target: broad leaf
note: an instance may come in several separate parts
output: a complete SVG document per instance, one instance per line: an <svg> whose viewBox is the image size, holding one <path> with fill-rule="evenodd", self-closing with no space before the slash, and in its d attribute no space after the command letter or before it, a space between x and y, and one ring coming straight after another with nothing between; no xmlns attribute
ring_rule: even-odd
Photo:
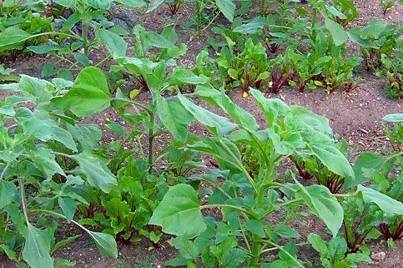
<svg viewBox="0 0 403 268"><path fill-rule="evenodd" d="M21 42L22 42L30 38L31 35L27 32L17 27L10 27L1 32L0 33L0 52L5 49L9 46L14 46Z"/></svg>
<svg viewBox="0 0 403 268"><path fill-rule="evenodd" d="M70 223L73 218L76 211L77 206L74 200L68 197L59 197L58 199L58 203L64 214L68 223Z"/></svg>
<svg viewBox="0 0 403 268"><path fill-rule="evenodd" d="M181 103L189 113L193 115L199 122L213 129L217 134L222 135L227 134L238 126L231 122L226 118L218 115L207 110L195 104L182 95L178 93L178 97Z"/></svg>
<svg viewBox="0 0 403 268"><path fill-rule="evenodd" d="M106 193L110 192L113 187L117 185L117 182L115 177L107 167L105 163L101 162L98 158L87 152L84 152L77 155L74 155L73 158L75 160L79 163L80 171L85 174L88 181L91 185L99 188Z"/></svg>
<svg viewBox="0 0 403 268"><path fill-rule="evenodd" d="M45 230L40 230L28 223L27 232L25 236L25 243L22 254L24 260L33 268L52 268L54 261L49 254L50 250L51 242L51 237L49 231Z"/></svg>
<svg viewBox="0 0 403 268"><path fill-rule="evenodd" d="M236 7L232 0L216 0L216 4L219 9L224 16L231 22L233 21Z"/></svg>
<svg viewBox="0 0 403 268"><path fill-rule="evenodd" d="M195 191L190 185L184 184L179 184L170 188L159 205L155 210L150 220L149 224L157 225L161 226L163 231L166 233L178 236L183 236L188 238L192 238L203 232L206 228L206 224L204 223L197 195Z"/></svg>
<svg viewBox="0 0 403 268"><path fill-rule="evenodd" d="M401 113L398 113L394 114L389 114L383 117L383 120L387 122L394 123L402 123L403 121L403 114Z"/></svg>
<svg viewBox="0 0 403 268"><path fill-rule="evenodd" d="M46 113L38 110L34 113L22 119L22 126L26 134L27 135L31 135L36 138L42 141L46 142L50 140L58 141L59 142L74 152L77 152L77 148L75 143L70 133L66 130L58 126L55 121L48 118Z"/></svg>
<svg viewBox="0 0 403 268"><path fill-rule="evenodd" d="M52 99L55 104L65 109L69 109L76 115L80 117L90 115L104 110L109 107L111 98L108 90L108 86L106 78L102 71L98 68L94 67L87 67L80 72L72 88L66 95L61 98Z"/></svg>
<svg viewBox="0 0 403 268"><path fill-rule="evenodd" d="M340 204L334 196L330 193L329 189L324 186L320 185L315 185L304 187L301 183L296 182L300 189L296 194L296 197L304 200L313 213L317 215L321 219L322 219L335 238L342 224L344 215L343 209Z"/></svg>
<svg viewBox="0 0 403 268"><path fill-rule="evenodd" d="M53 175L58 174L65 176L65 174L63 170L55 160L55 156L51 150L45 147L41 146L31 153L31 156L32 160L37 167L45 174L48 179L51 179Z"/></svg>
<svg viewBox="0 0 403 268"><path fill-rule="evenodd" d="M326 28L330 33L336 46L338 46L344 44L348 38L347 32L344 30L342 26L332 20L328 18L325 18L325 26Z"/></svg>
<svg viewBox="0 0 403 268"><path fill-rule="evenodd" d="M134 8L138 8L142 7L146 5L146 2L143 0L116 0L114 1L122 4L128 7Z"/></svg>
<svg viewBox="0 0 403 268"><path fill-rule="evenodd" d="M110 256L116 258L117 258L118 254L118 251L116 242L113 236L109 234L97 232L89 231L87 229L87 231L91 237L92 237L95 242L97 247L103 256Z"/></svg>
<svg viewBox="0 0 403 268"><path fill-rule="evenodd" d="M127 46L127 44L123 38L117 34L111 31L103 29L102 29L98 31L98 35L100 39L106 46L113 59L126 56Z"/></svg>
<svg viewBox="0 0 403 268"><path fill-rule="evenodd" d="M254 117L249 113L239 106L234 104L230 98L225 94L215 89L208 85L201 85L196 88L197 95L201 97L211 104L215 105L227 113L235 122L243 127L249 131L253 132L259 128L259 127Z"/></svg>
<svg viewBox="0 0 403 268"><path fill-rule="evenodd" d="M235 27L233 31L236 32L238 32L244 34L250 34L254 33L260 29L262 29L266 24L266 20L262 17L257 17L248 23Z"/></svg>
<svg viewBox="0 0 403 268"><path fill-rule="evenodd" d="M153 11L159 7L165 0L151 0L150 2L149 0L149 5L147 10L146 13L152 12Z"/></svg>
<svg viewBox="0 0 403 268"><path fill-rule="evenodd" d="M188 135L188 126L190 122L191 122L193 118L191 114L185 109L177 99L170 100L168 101L159 95L157 93L156 100L156 105L158 114L160 119L162 123L170 132L175 138L181 141L185 141Z"/></svg>
<svg viewBox="0 0 403 268"><path fill-rule="evenodd" d="M318 143L316 144L311 144L310 146L313 153L327 168L336 174L346 178L350 179L354 178L354 172L350 164L343 154L340 152L334 144L322 144Z"/></svg>
<svg viewBox="0 0 403 268"><path fill-rule="evenodd" d="M21 78L18 85L20 90L21 90L25 93L33 98L37 104L45 103L49 102L52 97L52 96L51 92L54 91L54 86L46 80L42 80L37 78L24 75L21 75Z"/></svg>
<svg viewBox="0 0 403 268"><path fill-rule="evenodd" d="M191 70L182 68L176 68L173 72L170 78L170 82L177 85L190 84L194 85L207 83L210 79L208 77L195 75Z"/></svg>
<svg viewBox="0 0 403 268"><path fill-rule="evenodd" d="M12 202L17 193L17 190L15 184L11 182L3 180L0 180L0 209L2 209L8 205Z"/></svg>
<svg viewBox="0 0 403 268"><path fill-rule="evenodd" d="M357 192L363 193L362 194L363 198L365 202L370 203L374 203L379 206L380 209L388 216L399 215L403 215L403 203L392 198L373 189L365 187L361 185L358 185Z"/></svg>

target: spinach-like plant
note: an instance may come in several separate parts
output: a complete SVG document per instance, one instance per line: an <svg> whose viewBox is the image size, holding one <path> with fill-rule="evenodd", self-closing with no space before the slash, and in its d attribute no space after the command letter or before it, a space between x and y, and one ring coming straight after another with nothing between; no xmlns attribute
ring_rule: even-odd
<svg viewBox="0 0 403 268"><path fill-rule="evenodd" d="M292 63L293 69L294 79L298 86L299 91L304 91L307 87L310 89L314 89L318 86L324 86L331 92L338 88L342 88L348 90L354 86L353 79L353 71L359 64L361 60L359 57L352 57L348 59L345 59L345 46L343 45L335 46L335 45L330 35L325 32L318 32L312 41L312 49L307 52L307 54L300 54L290 51L288 57Z"/></svg>
<svg viewBox="0 0 403 268"><path fill-rule="evenodd" d="M258 88L262 88L270 76L269 67L269 63L265 49L260 43L254 43L251 38L247 40L242 52L238 54L233 48L234 44L232 40L227 37L226 36L227 46L221 50L220 55L217 60L217 64L220 71L226 79L231 84L231 88L240 87L243 92L247 92L250 87Z"/></svg>
<svg viewBox="0 0 403 268"><path fill-rule="evenodd" d="M364 252L353 253L349 253L347 245L344 239L339 237L333 238L327 242L322 239L319 235L312 233L308 235L308 241L312 246L320 255L320 259L322 264L324 268L343 267L357 267L357 264L361 262L371 262L369 255L369 250L365 250Z"/></svg>
<svg viewBox="0 0 403 268"><path fill-rule="evenodd" d="M393 99L399 100L399 99L403 98L403 60L402 58L403 54L400 50L396 54L391 57L386 56L388 55L382 54L381 56L381 60L383 67L383 72L380 73L386 75L386 84L384 88L385 92L387 96Z"/></svg>
<svg viewBox="0 0 403 268"><path fill-rule="evenodd" d="M337 148L332 137L332 132L326 119L298 106L289 106L277 99L266 99L257 89L250 92L267 119L267 128L259 126L252 115L233 103L226 95L208 86L199 86L196 91L197 95L226 113L232 120L217 115L195 104L179 93L177 100L198 122L206 126L210 131L211 137L195 137L188 146L194 150L204 153L214 158L219 169L204 176L194 176L209 185L210 192L208 199L201 204L197 197L197 192L189 185L181 184L171 187L153 214L149 223L162 226L164 232L178 236L172 242L179 250L180 255L170 264L182 265L200 261L207 267L232 267L243 266L256 267L270 260L264 258L264 252L279 251L279 258L273 264L302 267L303 265L296 255L297 244L292 239L300 236L295 230L286 226L287 220L278 224L266 225L266 219L280 211L286 212L297 209L301 203L305 203L310 210L324 221L331 233L335 236L341 226L343 218L343 210L337 200L326 187L320 185L304 186L295 180L288 184L278 174L278 168L284 159L299 153L309 156L317 156L324 165L337 174L349 180L353 178L353 171L345 157ZM249 148L257 162L257 172L251 173L242 158L240 148L245 146ZM218 213L220 217L203 216L202 210Z"/></svg>
<svg viewBox="0 0 403 268"><path fill-rule="evenodd" d="M305 180L314 179L316 180L318 184L326 186L332 193L337 193L343 190L344 181L343 177L332 172L324 165L321 162L317 157L307 157L303 155L291 158L295 165L297 169L299 177ZM338 148L347 158L348 154L348 143L344 140L336 144Z"/></svg>
<svg viewBox="0 0 403 268"><path fill-rule="evenodd" d="M348 182L344 185L347 189L357 183L366 183L370 185L370 188L357 187L361 189L361 193L347 198L343 204L346 214L343 225L345 238L350 252L355 252L360 249L365 240L372 237L378 237L380 232L385 239L399 239L402 235L403 228L402 219L403 215L402 194L402 179L400 175L402 171L403 159L402 153L393 151L390 155L384 156L368 152L364 152L355 160L354 169L356 176L356 182L352 184ZM385 119L398 122L400 115L389 115ZM400 122L402 122L401 115L400 116Z"/></svg>
<svg viewBox="0 0 403 268"><path fill-rule="evenodd" d="M74 220L78 205L89 205L84 193L85 189L97 188L107 194L116 184L116 178L109 170L103 160L93 154L102 133L96 125L78 123L80 118L70 113L65 113L54 106L59 100L60 95L67 90L85 93L97 88L102 91L106 90L106 82L96 69L90 68L82 71L74 83L57 78L51 82L23 75L18 83L1 85L0 90L12 93L0 102L0 208L0 249L13 260L19 262L21 257L30 267L54 267L55 259L50 255L73 238L56 242L54 235L59 223L52 218L63 219L80 227L92 237L102 254L117 257L117 247L113 237L108 234L90 231ZM88 80L90 76L97 79Z"/></svg>
<svg viewBox="0 0 403 268"><path fill-rule="evenodd" d="M399 113L397 114L392 114L386 115L383 119L386 123L384 129L385 132L391 145L394 152L402 152L403 150L402 146L403 144L403 115Z"/></svg>
<svg viewBox="0 0 403 268"><path fill-rule="evenodd" d="M374 72L378 70L383 68L382 57L383 53L387 57L392 57L396 49L397 48L401 47L402 40L400 38L401 33L399 28L385 23L381 21L371 21L366 26L361 28L357 27L350 30L349 35L351 40L361 46L361 50L365 65L368 70Z"/></svg>
<svg viewBox="0 0 403 268"><path fill-rule="evenodd" d="M46 34L42 36L42 33L50 32L54 30L52 19L44 15L45 11L45 6L41 1L37 2L31 1L6 1L0 5L0 35L1 39L0 44L0 55L12 53L12 55L30 45L36 45L45 41L46 39ZM39 34L38 37L27 40L23 43L18 40L23 36L34 35Z"/></svg>

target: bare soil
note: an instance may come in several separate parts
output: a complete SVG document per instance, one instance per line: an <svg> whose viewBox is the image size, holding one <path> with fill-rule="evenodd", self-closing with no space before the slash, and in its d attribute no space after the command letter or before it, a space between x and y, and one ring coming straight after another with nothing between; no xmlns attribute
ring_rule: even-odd
<svg viewBox="0 0 403 268"><path fill-rule="evenodd" d="M393 101L387 98L383 90L384 80L368 75L361 76L357 89L350 93L337 91L330 95L322 90L300 93L293 89L286 89L277 95L267 94L267 97L274 97L279 98L289 104L303 105L317 113L328 117L332 127L336 133L347 140L353 149L354 154L367 150L379 151L388 143L383 130L382 118L387 114L403 112L403 101ZM75 228L67 227L63 232L70 235L81 234L80 238L73 243L57 251L54 257L61 258L67 258L76 262L75 267L94 267L99 268L122 267L164 267L164 262L174 256L176 252L164 238L161 244L155 245L145 239L131 245L119 244L119 256L117 260L101 257L92 241L83 233ZM183 30L182 24L189 19L193 10L191 6L183 6L175 17L170 17L168 8L161 8L149 15L138 16L141 22L147 29L158 30L168 23L176 25L180 33L180 40L188 45L187 55L182 59L180 63L187 66L193 65L196 55L205 45L209 34L209 30L200 36L196 36L193 32ZM402 23L403 6L398 4L384 15L378 0L357 0L356 3L362 16L351 25L362 25L374 18L382 19L390 23ZM399 240L394 248L388 248L385 241L370 244L373 254L373 264L361 264L359 267L403 267L403 242ZM18 58L15 62L4 62L8 67L15 68L19 74L26 74L36 76L40 76L40 66L46 62L56 62L52 57L31 55ZM256 116L260 124L265 120L251 97L244 98L239 91L232 91L229 95L237 103ZM111 141L114 137L107 133L105 123L110 120L116 121L120 120L113 111L106 111L94 117L90 121L99 124L105 133L104 142ZM312 231L323 229L323 224L313 217L296 223L294 227L300 230L305 235ZM318 267L317 254L308 246L303 246L300 253L303 259L312 259L313 267ZM0 268L13 266L0 255ZM162 147L169 135L165 135L157 142ZM204 129L194 126L191 130L199 133L204 133ZM102 59L102 52L94 54L94 59Z"/></svg>

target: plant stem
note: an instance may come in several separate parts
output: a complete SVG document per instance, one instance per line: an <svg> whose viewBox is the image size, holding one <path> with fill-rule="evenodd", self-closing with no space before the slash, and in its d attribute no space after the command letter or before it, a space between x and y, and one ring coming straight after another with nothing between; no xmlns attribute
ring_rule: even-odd
<svg viewBox="0 0 403 268"><path fill-rule="evenodd" d="M29 220L27 211L26 206L25 197L24 184L22 180L23 179L19 179L20 194L21 202L22 207L24 216L27 224L29 224Z"/></svg>
<svg viewBox="0 0 403 268"><path fill-rule="evenodd" d="M150 112L150 124L148 134L148 162L149 168L148 173L151 174L153 166L153 150L154 134L155 116L154 112Z"/></svg>
<svg viewBox="0 0 403 268"><path fill-rule="evenodd" d="M147 107L138 102L128 99L122 98L121 98L113 98L112 101L119 101L129 103L134 107L138 106L139 108L144 109L147 113L151 115L152 111ZM138 112L137 110L136 112Z"/></svg>
<svg viewBox="0 0 403 268"><path fill-rule="evenodd" d="M261 245L259 241L259 239L257 235L253 235L253 239L254 243L253 244L252 257L251 266L254 267L259 267L259 263L260 257L262 251L261 249Z"/></svg>
<svg viewBox="0 0 403 268"><path fill-rule="evenodd" d="M217 208L229 208L237 210L242 212L248 215L253 216L255 216L252 213L240 207L234 206L235 205L221 204L207 204L209 205L204 205L200 206L201 211L202 209Z"/></svg>
<svg viewBox="0 0 403 268"><path fill-rule="evenodd" d="M8 162L5 166L0 175L0 182L2 180L5 174L5 173L9 167L11 162Z"/></svg>

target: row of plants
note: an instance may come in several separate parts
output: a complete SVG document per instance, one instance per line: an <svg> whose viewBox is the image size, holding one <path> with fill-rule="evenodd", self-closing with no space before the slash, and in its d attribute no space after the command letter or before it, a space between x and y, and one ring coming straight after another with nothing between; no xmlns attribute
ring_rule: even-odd
<svg viewBox="0 0 403 268"><path fill-rule="evenodd" d="M235 16L235 5L231 1L203 2L202 11L211 14L223 14L228 21L232 22L229 28L227 24L211 28L214 34L208 41L211 48L201 52L196 61L195 73L209 76L216 75L215 87L223 86L228 90L239 87L246 93L250 86L278 93L283 86L296 87L300 92L307 89L324 88L331 92L337 89L352 90L355 86L358 78L355 74L357 67L364 66L367 71L377 75L386 77L385 93L392 98L399 100L402 96L401 28L378 21L372 21L366 26L353 28L347 32L342 26L347 24L358 16L358 12L351 0L327 2L319 0L309 2L309 6L300 5L292 6L288 1L271 3L275 7L260 13L264 15L250 17L247 6L240 10L247 10ZM45 78L55 76L72 79L71 71L80 66L101 65L111 58L125 57L127 52L127 38L139 38L138 29L142 27L137 25L134 30L115 25L108 18L112 6L120 4L133 8L141 8L145 3L141 1L54 1L56 5L48 7L51 11L51 17L43 18L28 11L29 15L42 20L46 19L48 23L36 22L25 17L18 21L15 17L12 8L2 20L3 27L0 51L16 51L25 45L29 51L39 54L51 54L70 67L57 70L53 64L45 64L42 69L42 73ZM97 48L102 44L106 45L110 56L97 63L90 62L89 54L93 48ZM147 41L163 47L172 46L170 42L153 32L148 32ZM348 39L361 47L361 57L357 56L346 58L346 48ZM165 1L157 1L147 6L149 12L154 10ZM41 39L48 39L47 44L31 45ZM176 1L167 5L184 5ZM183 55L186 51L185 46L180 46ZM23 6L24 11L36 9ZM23 22L31 27L28 31ZM213 53L219 56L210 58ZM26 13L17 13L23 17ZM58 24L52 25L51 20ZM210 8L218 10L213 12Z"/></svg>
<svg viewBox="0 0 403 268"><path fill-rule="evenodd" d="M117 92L115 96L110 95L105 74L97 67L87 67L81 71L74 83L58 78L51 82L23 75L18 83L2 85L1 89L14 93L1 102L2 130L1 164L2 251L17 263L22 259L32 267L52 267L57 263L72 264L66 260L54 260L51 256L56 250L79 237L75 236L56 241L54 236L61 219L79 226L91 236L103 254L117 257L116 239L122 242L134 242L144 236L157 244L163 232L173 236L170 242L178 251L178 256L167 264L175 266L202 264L207 267L265 266L269 265L304 266L307 262L298 258L298 247L306 244L305 239L320 253L322 263L325 267L352 266L361 261L370 261L367 241L381 237L392 243L402 237L402 219L403 211L401 183L402 153L402 114L389 115L383 119L391 124L386 131L393 146L385 156L369 152L360 154L352 167L347 159L348 148L345 143L335 141L327 119L299 106L290 106L277 99L266 99L260 91L251 88L250 92L267 120L264 126L259 126L253 116L232 102L224 93L217 90L208 82L194 75L192 81L184 82L197 85L195 95L187 96L178 92L176 96L166 97L164 93L168 85L175 84L183 69L178 69L166 77L159 77L161 70L157 67L145 76L153 97L148 105L136 102ZM125 124L111 122L107 127L123 137L120 141L100 146L101 132L97 125L80 123L81 119L111 107L118 112ZM313 233L304 238L290 222L305 219L315 214L327 227L320 234ZM162 152L154 152L154 140L166 130L174 137ZM196 121L204 125L211 133L208 137L195 135L188 131L189 124ZM198 97L223 111L227 116L220 116L196 104L192 99ZM199 155L208 155L215 160L206 173L196 172L199 167L208 168L199 159ZM286 159L295 162L295 167L279 171ZM142 136L148 137L147 151L143 153ZM132 142L132 149L123 149L126 141ZM90 231L90 227L103 229L103 233ZM306 183L306 179L316 179L315 184ZM333 238L326 243L327 232Z"/></svg>
<svg viewBox="0 0 403 268"><path fill-rule="evenodd" d="M246 23L234 21L232 28L216 27L217 38L209 40L211 47L219 52L218 59L212 59L206 49L197 58L195 68L189 70L176 63L187 51L186 45L179 42L174 26L165 27L161 33L148 31L138 24L133 30L134 46L129 46L125 39L132 35L110 24L106 14L111 2L99 7L100 1L54 1L66 10L74 10L76 31L88 24L87 34L57 31L36 33L37 37L58 37L48 44L29 46L30 51L41 50L71 61L70 70L91 64L101 66L106 62L90 62L90 51L104 43L113 63L105 74L100 68L93 66L82 69L74 81L68 69L46 75L47 80L23 75L18 78L7 68L0 68L1 81L16 83L0 85L0 90L6 97L0 101L1 132L0 157L0 251L22 266L24 262L33 267L73 266L74 262L53 257L57 250L79 238L64 233L63 223L73 223L87 232L104 255L117 257L117 242L133 243L146 238L157 244L163 236L178 250L178 256L167 263L172 266L238 267L305 266L310 264L297 253L308 243L319 253L323 267L349 267L363 261L370 261L367 241L383 238L391 245L402 237L402 221L403 209L401 191L403 120L401 114L385 116L385 131L391 144L382 155L369 152L360 154L350 165L349 149L345 142L335 139L327 119L299 106L290 106L277 99L266 99L261 92L267 87L279 90L285 85L295 85L301 90L315 86L333 86L351 82L350 69L354 68L356 61L344 61L345 40L339 45L334 30L336 19L304 29L307 24L296 24L293 31L270 33L277 39L262 40L263 32L272 30L273 22L264 15ZM225 91L239 87L252 96L267 120L259 125L253 116L231 101ZM120 120L108 122L107 127L118 138L114 142L102 144L102 131L97 125L81 123L86 118L108 109L114 109ZM307 235L299 232L294 220L310 219L314 215L324 223L323 231ZM188 128L193 121L203 125L209 132L208 137L194 134ZM363 44L371 41L364 35L371 31L358 29L361 33L350 31L350 37ZM220 116L198 105L199 101L207 102L226 115ZM392 66L394 58L386 57L387 46L383 46L380 64ZM162 149L157 149L156 143L168 131L172 137ZM148 91L151 99L143 102L137 99L139 90ZM123 89L128 81L136 81L136 88L125 94ZM296 34L298 27L306 30L306 37ZM208 165L201 160L202 155L213 159ZM388 47L393 49L396 39L388 39ZM365 60L370 67L376 61L369 57ZM24 42L34 40L33 35L25 35ZM285 15L289 10L286 2L281 7ZM140 1L114 1L133 5ZM390 27L373 24L378 28L389 31ZM367 46L368 52L383 45ZM337 65L346 66L346 70L334 69ZM301 52L298 43L307 43ZM74 50L72 39L78 41Z"/></svg>

